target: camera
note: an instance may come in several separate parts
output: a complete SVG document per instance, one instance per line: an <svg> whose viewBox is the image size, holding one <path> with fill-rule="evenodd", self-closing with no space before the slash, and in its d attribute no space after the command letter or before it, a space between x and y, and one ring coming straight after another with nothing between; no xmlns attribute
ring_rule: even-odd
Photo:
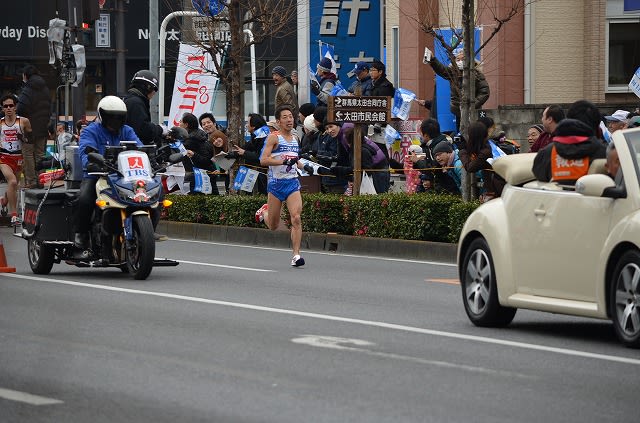
<svg viewBox="0 0 640 423"><path fill-rule="evenodd" d="M454 136L453 141L453 142L457 144L461 142L462 140L460 136Z"/></svg>

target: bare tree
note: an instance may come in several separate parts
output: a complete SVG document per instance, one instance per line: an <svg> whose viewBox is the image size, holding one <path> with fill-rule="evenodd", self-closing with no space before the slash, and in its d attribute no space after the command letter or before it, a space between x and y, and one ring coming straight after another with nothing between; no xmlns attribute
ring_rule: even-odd
<svg viewBox="0 0 640 423"><path fill-rule="evenodd" d="M463 42L464 61L462 69L452 65L451 70L454 76L453 80L460 83L451 84L451 89L456 90L460 100L460 112L461 118L459 123L461 132L465 132L471 118L475 113L474 101L475 95L475 79L470 77L474 73L475 63L474 57L483 50L502 28L507 23L517 15L524 12L525 6L535 0L509 0L500 2L484 0L433 0L418 0L418 5L416 21L421 29L442 45L451 63L456 63L455 53ZM491 30L478 47L474 46L474 30L477 25L477 18L479 14L489 14L493 23ZM441 14L445 14L444 19L455 33L455 37L447 41L438 30L440 26L435 18ZM502 5L501 11L503 15L499 16L496 4ZM475 14L476 3L478 4L478 14Z"/></svg>
<svg viewBox="0 0 640 423"><path fill-rule="evenodd" d="M451 73L451 85L452 95L456 95L460 100L460 118L459 127L461 133L466 134L468 125L475 114L476 84L476 63L475 58L510 20L520 13L524 13L525 6L535 0L508 0L500 2L486 0L418 0L418 11L416 19L421 29L442 45L451 63L456 64L456 58L454 52L458 51L463 42L463 64L462 69L453 65L448 69ZM493 22L493 26L489 34L477 48L475 44L475 27L477 26L476 1L480 13L489 13ZM462 181L462 195L465 200L477 197L474 180L474 175L468 175L465 171L465 176ZM435 18L443 13L455 35L451 40L447 41L439 30L439 25ZM498 15L496 4L500 4L502 16ZM459 12L462 19L456 19Z"/></svg>
<svg viewBox="0 0 640 423"><path fill-rule="evenodd" d="M192 40L187 40L210 54L214 58L219 54L223 59L218 63L214 60L215 68L208 70L219 77L226 90L227 106L228 133L231 144L242 144L244 140L244 106L245 78L244 65L247 60L248 48L253 44L260 44L271 39L283 37L295 30L290 17L296 16L297 6L295 0L219 0L221 4L226 4L222 12L214 16L201 17L206 23ZM252 37L248 35L244 30L250 30Z"/></svg>

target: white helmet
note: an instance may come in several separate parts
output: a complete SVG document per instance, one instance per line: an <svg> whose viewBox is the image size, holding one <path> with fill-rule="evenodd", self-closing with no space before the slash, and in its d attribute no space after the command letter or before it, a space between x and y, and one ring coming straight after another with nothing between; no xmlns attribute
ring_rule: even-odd
<svg viewBox="0 0 640 423"><path fill-rule="evenodd" d="M123 100L116 96L105 96L98 104L97 110L99 119L104 127L114 133L119 133L126 121L127 109Z"/></svg>

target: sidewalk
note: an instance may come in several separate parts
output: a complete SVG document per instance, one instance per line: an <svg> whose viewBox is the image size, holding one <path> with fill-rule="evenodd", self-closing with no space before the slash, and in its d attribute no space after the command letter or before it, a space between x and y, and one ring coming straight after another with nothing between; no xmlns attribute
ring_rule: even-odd
<svg viewBox="0 0 640 423"><path fill-rule="evenodd" d="M357 237L334 234L309 233L305 232L302 239L302 249L311 250L333 252L341 254L351 254L453 263L456 261L457 244L440 243L434 242L377 238ZM173 238L188 239L256 245L268 247L290 248L290 236L288 231L271 231L267 229L224 226L168 221L163 220L158 225L157 231Z"/></svg>

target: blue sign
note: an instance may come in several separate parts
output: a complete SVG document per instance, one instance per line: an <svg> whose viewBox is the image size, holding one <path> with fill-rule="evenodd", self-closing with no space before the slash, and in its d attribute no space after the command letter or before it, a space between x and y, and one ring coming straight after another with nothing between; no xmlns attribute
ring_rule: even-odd
<svg viewBox="0 0 640 423"><path fill-rule="evenodd" d="M192 0L192 4L195 10L200 14L206 16L215 16L219 14L223 10L225 6L225 0Z"/></svg>
<svg viewBox="0 0 640 423"><path fill-rule="evenodd" d="M624 0L624 12L627 12L640 11L640 0Z"/></svg>
<svg viewBox="0 0 640 423"><path fill-rule="evenodd" d="M437 119L443 132L453 131L457 131L457 124L455 115L450 110L450 84L448 80L436 75L436 101ZM450 60L445 49L440 42L436 41L434 45L435 48L434 57L446 66L450 64ZM443 29L437 31L442 35L444 40L450 45L456 43L456 33L462 33L462 29L457 29L455 32L451 29ZM481 29L476 28L475 32L474 43L476 47L480 45ZM460 43L454 54L463 49L463 43ZM480 54L478 54L475 59L480 60Z"/></svg>
<svg viewBox="0 0 640 423"><path fill-rule="evenodd" d="M318 2L310 2L310 43L309 66L314 73L322 55L332 51L338 78L344 87L349 87L355 78L353 71L356 63L360 61L371 63L374 59L383 60L381 56L383 30L381 0L359 0L341 1L325 1L321 7Z"/></svg>

